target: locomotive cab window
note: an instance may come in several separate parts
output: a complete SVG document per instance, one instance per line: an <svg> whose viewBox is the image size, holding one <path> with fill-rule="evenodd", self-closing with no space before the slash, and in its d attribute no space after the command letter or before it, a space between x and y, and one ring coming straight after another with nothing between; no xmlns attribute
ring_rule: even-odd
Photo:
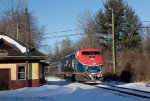
<svg viewBox="0 0 150 101"><path fill-rule="evenodd" d="M101 52L97 51L98 52L93 52L95 56L96 55L101 55Z"/></svg>
<svg viewBox="0 0 150 101"><path fill-rule="evenodd" d="M91 53L89 52L82 52L82 55L91 55Z"/></svg>
<svg viewBox="0 0 150 101"><path fill-rule="evenodd" d="M82 52L82 55L101 55L101 52L99 51L95 51L91 52Z"/></svg>

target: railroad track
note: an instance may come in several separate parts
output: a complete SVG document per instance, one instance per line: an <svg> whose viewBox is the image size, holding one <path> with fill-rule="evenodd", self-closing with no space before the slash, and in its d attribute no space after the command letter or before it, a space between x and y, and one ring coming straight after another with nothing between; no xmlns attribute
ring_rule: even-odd
<svg viewBox="0 0 150 101"><path fill-rule="evenodd" d="M92 86L97 87L99 88L108 90L117 92L125 94L132 96L143 98L148 99L150 99L150 92L146 91L139 90L130 88L120 87L109 85L100 84L96 85L92 85Z"/></svg>

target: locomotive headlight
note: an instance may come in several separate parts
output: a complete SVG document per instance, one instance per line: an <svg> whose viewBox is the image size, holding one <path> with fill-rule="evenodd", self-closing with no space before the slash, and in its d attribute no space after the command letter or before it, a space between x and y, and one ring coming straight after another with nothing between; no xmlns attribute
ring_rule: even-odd
<svg viewBox="0 0 150 101"><path fill-rule="evenodd" d="M99 73L98 75L97 73L97 77L100 77Z"/></svg>
<svg viewBox="0 0 150 101"><path fill-rule="evenodd" d="M101 77L101 74L97 74L97 77Z"/></svg>
<svg viewBox="0 0 150 101"><path fill-rule="evenodd" d="M90 64L95 65L96 65L96 62L93 62Z"/></svg>
<svg viewBox="0 0 150 101"><path fill-rule="evenodd" d="M92 73L88 76L92 79L90 80L95 80L97 75L96 73Z"/></svg>
<svg viewBox="0 0 150 101"><path fill-rule="evenodd" d="M97 74L97 77L102 77L103 76L101 70L99 74Z"/></svg>

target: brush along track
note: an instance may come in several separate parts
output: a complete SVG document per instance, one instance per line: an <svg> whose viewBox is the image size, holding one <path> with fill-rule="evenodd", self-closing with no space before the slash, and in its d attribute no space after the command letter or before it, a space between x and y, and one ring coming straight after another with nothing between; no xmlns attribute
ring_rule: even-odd
<svg viewBox="0 0 150 101"><path fill-rule="evenodd" d="M150 99L150 92L146 91L139 90L130 88L119 87L110 85L99 84L97 85L93 85L91 86L97 87L103 89L109 90L121 93L126 94L132 96L134 96L142 98Z"/></svg>

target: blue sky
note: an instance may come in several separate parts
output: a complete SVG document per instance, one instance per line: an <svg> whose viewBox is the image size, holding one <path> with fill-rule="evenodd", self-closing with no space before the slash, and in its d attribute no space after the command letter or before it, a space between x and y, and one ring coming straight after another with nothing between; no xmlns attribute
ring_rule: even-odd
<svg viewBox="0 0 150 101"><path fill-rule="evenodd" d="M107 0L27 0L29 9L37 19L40 26L45 26L45 33L58 32L66 30L74 29L78 29L77 23L78 24L79 15L85 11L88 10L93 11L91 12L96 13L99 9L103 8L103 2ZM129 6L133 7L134 10L135 8L136 13L139 17L141 21L150 21L150 0L125 0L128 2ZM45 37L60 36L60 35L73 34L77 34L81 32L79 31L71 31L73 32L61 33L45 34ZM52 39L48 39L42 44L52 45L57 41L59 41L63 38L50 38ZM0 2L0 9L7 6L4 1L6 0L0 0L4 2ZM75 36L77 37L71 37L69 38L75 39L79 39L80 36ZM142 23L146 24L150 23L150 22L144 22Z"/></svg>
<svg viewBox="0 0 150 101"><path fill-rule="evenodd" d="M63 30L73 28L73 30L76 25L78 15L85 10L89 10L89 9L95 12L96 11L100 8L102 7L102 2L99 0L39 0L37 3L37 0L28 0L29 7L34 13L38 19L41 24L47 25L47 30L50 32L60 31Z"/></svg>
<svg viewBox="0 0 150 101"><path fill-rule="evenodd" d="M150 21L150 0L126 0L131 7L133 7L134 10L135 8L136 13L142 21Z"/></svg>
<svg viewBox="0 0 150 101"><path fill-rule="evenodd" d="M28 0L28 4L31 11L32 11L39 21L40 25L46 25L47 27L47 31L52 32L59 31L76 27L77 19L78 15L85 10L90 10L94 12L98 11L99 9L103 7L102 4L103 1L106 1L104 0L37 0ZM149 4L150 6L150 1L148 0L126 0L129 4L129 5L135 9L137 14L138 14L142 21L143 20L150 20L150 10Z"/></svg>
<svg viewBox="0 0 150 101"><path fill-rule="evenodd" d="M103 8L103 1L106 1L104 0L37 0L28 0L28 6L29 8L33 13L36 17L38 20L39 25L45 26L46 28L46 33L57 32L59 32L65 30L76 29L78 28L77 24L78 22L78 18L79 14L80 14L86 10L90 10L94 13L98 11L101 8ZM134 10L135 8L136 13L140 18L143 21L150 21L150 0L126 0L131 7L133 7ZM56 38L52 39L47 39L46 41L49 45L53 45L56 41L61 40L60 38ZM55 33L51 34L48 34L45 36L52 37L50 36L61 35L65 33ZM78 32L69 32L64 34L70 34L76 33ZM73 37L76 38L78 37Z"/></svg>
<svg viewBox="0 0 150 101"><path fill-rule="evenodd" d="M43 0L45 1L39 0L38 2L35 0L28 0L28 4L29 8L37 18L39 22L40 25L45 25L46 27L46 33L57 32L63 31L65 30L76 29L78 28L77 24L78 22L78 18L79 14L80 14L86 10L89 10L93 12L97 12L99 8L103 7L102 6L102 2L99 0ZM64 33L60 33L46 34L46 37L57 36L69 34L75 34L80 32L78 31L74 31L72 32ZM49 44L49 45L53 45L56 41L59 41L63 38L53 38L51 39L47 39L45 42ZM81 36L76 36L78 37L70 37L72 38L76 38Z"/></svg>

